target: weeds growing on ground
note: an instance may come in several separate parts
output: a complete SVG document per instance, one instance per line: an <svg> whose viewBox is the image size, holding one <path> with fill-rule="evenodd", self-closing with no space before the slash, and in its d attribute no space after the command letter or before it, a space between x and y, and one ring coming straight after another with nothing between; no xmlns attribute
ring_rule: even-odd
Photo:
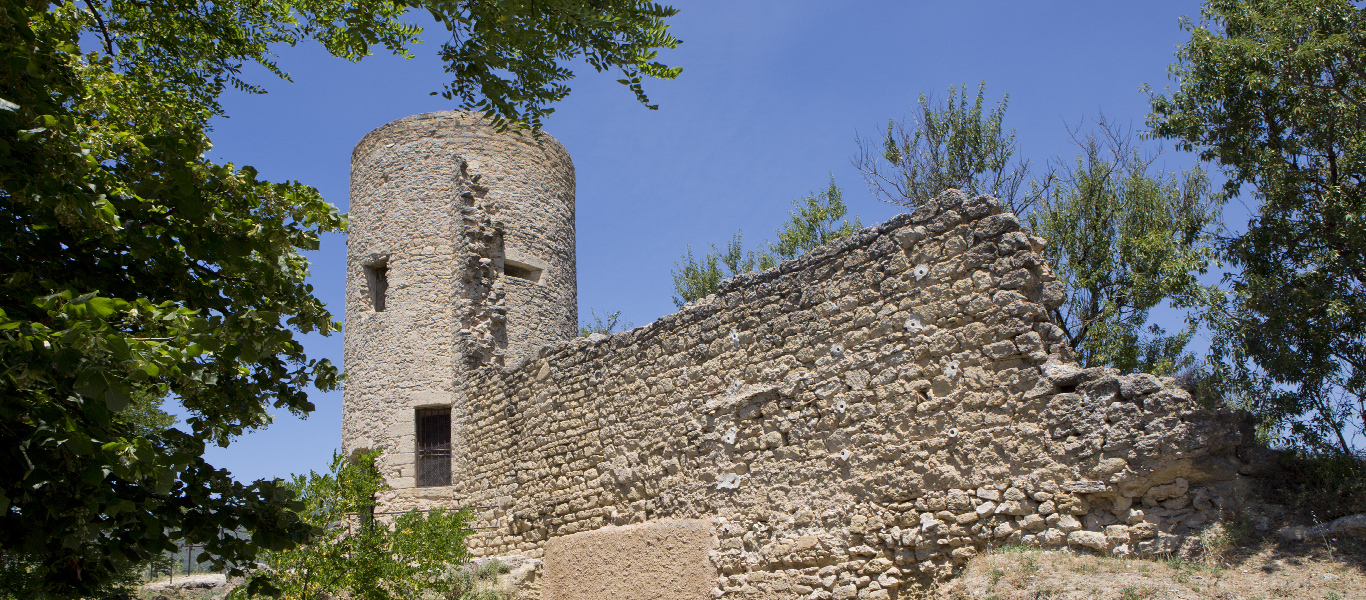
<svg viewBox="0 0 1366 600"><path fill-rule="evenodd" d="M1199 561L1193 561L1182 558L1176 555L1168 555L1158 560L1182 573L1187 573L1200 572L1209 574L1219 577L1223 572L1225 563L1207 561L1203 560Z"/></svg>
<svg viewBox="0 0 1366 600"><path fill-rule="evenodd" d="M1226 563L1230 552L1234 547L1237 541L1233 532L1221 523L1215 523L1202 530L1198 535L1201 548L1200 560L1208 566L1216 568Z"/></svg>
<svg viewBox="0 0 1366 600"><path fill-rule="evenodd" d="M1271 595L1275 597L1286 598L1293 596L1293 588L1289 582L1285 582L1273 587L1269 591Z"/></svg>
<svg viewBox="0 0 1366 600"><path fill-rule="evenodd" d="M500 561L488 561L480 564L472 565L457 572L458 583L455 598L462 600L505 600L507 595L496 589L500 575L509 572L509 567Z"/></svg>
<svg viewBox="0 0 1366 600"><path fill-rule="evenodd" d="M1024 544L1012 543L995 548L994 552L999 553L1020 553L1038 551L1037 547L1025 545Z"/></svg>
<svg viewBox="0 0 1366 600"><path fill-rule="evenodd" d="M1082 562L1071 567L1072 570L1079 573L1092 574L1098 572L1099 566L1093 562Z"/></svg>
<svg viewBox="0 0 1366 600"><path fill-rule="evenodd" d="M994 586L1004 577L1005 573L1001 569L992 568L989 574L990 579L993 586Z"/></svg>

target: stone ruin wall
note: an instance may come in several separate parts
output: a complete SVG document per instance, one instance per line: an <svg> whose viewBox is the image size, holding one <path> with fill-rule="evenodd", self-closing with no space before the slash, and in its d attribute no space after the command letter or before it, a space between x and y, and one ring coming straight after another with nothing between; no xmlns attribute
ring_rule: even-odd
<svg viewBox="0 0 1366 600"><path fill-rule="evenodd" d="M678 597L775 598L894 598L911 581L942 577L985 548L1009 544L1082 547L1104 553L1142 555L1177 552L1198 530L1240 504L1254 436L1245 413L1201 408L1173 379L1076 367L1045 309L1063 301L1061 286L1038 253L1045 241L1031 236L993 199L950 191L923 207L771 269L725 282L720 293L635 330L547 346L515 365L482 367L456 380L462 390L456 436L469 453L453 488L398 488L384 498L390 510L450 505L483 505L472 546L479 555L545 556L577 553L573 540L600 532L693 518L709 527L710 589ZM547 598L592 597L553 588L547 579Z"/></svg>

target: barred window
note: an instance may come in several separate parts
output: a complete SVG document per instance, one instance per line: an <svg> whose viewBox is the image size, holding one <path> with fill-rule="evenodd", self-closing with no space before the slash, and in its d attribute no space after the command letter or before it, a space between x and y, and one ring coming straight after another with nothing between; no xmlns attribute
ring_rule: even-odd
<svg viewBox="0 0 1366 600"><path fill-rule="evenodd" d="M416 450L417 486L422 487L451 485L451 425L449 408L425 408L416 410Z"/></svg>

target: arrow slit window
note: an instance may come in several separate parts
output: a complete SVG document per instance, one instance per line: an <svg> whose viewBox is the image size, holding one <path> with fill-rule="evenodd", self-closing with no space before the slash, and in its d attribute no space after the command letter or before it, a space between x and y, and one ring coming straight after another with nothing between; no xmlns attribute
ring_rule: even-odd
<svg viewBox="0 0 1366 600"><path fill-rule="evenodd" d="M371 264L364 267L367 285L373 310L380 313L386 309L387 291L389 286L388 277L388 267L386 263Z"/></svg>

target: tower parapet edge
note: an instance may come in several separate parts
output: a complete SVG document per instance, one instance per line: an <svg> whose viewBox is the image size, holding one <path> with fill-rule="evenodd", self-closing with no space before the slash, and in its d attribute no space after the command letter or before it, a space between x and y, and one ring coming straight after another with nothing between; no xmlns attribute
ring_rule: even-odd
<svg viewBox="0 0 1366 600"><path fill-rule="evenodd" d="M352 156L344 363L349 378L343 396L343 452L384 447L381 468L398 501L407 497L453 500L464 496L466 408L460 382L470 370L519 360L546 344L566 339L578 333L574 235L574 170L568 152L552 137L497 133L478 113L436 112L399 119L370 132L356 145ZM418 412L422 410L448 411L449 437L442 441L451 462L446 476L417 485Z"/></svg>

